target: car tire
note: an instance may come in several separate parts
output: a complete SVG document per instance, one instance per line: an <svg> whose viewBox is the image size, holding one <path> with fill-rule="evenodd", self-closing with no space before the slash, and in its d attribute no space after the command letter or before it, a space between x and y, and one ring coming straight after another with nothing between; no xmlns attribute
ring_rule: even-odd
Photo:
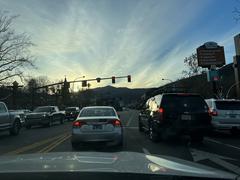
<svg viewBox="0 0 240 180"><path fill-rule="evenodd" d="M77 150L79 146L78 145L77 143L73 143L72 141L71 145L73 150Z"/></svg>
<svg viewBox="0 0 240 180"><path fill-rule="evenodd" d="M48 124L47 122L47 127L51 127L53 125L52 120L49 120Z"/></svg>
<svg viewBox="0 0 240 180"><path fill-rule="evenodd" d="M141 123L139 118L138 128L139 132L143 132L144 130L142 123Z"/></svg>
<svg viewBox="0 0 240 180"><path fill-rule="evenodd" d="M152 122L150 122L149 125L148 135L149 139L153 142L158 142L159 138L159 134L158 136L157 132L155 132L154 127Z"/></svg>
<svg viewBox="0 0 240 180"><path fill-rule="evenodd" d="M21 127L20 121L18 120L16 120L13 125L13 126L10 130L10 134L13 135L18 135L20 131Z"/></svg>
<svg viewBox="0 0 240 180"><path fill-rule="evenodd" d="M31 125L26 125L26 127L25 125L26 129L31 129Z"/></svg>
<svg viewBox="0 0 240 180"><path fill-rule="evenodd" d="M237 136L240 135L240 130L238 129L233 128L233 129L230 130L230 131L233 136Z"/></svg>
<svg viewBox="0 0 240 180"><path fill-rule="evenodd" d="M199 134L195 134L191 135L191 141L195 143L202 143L204 139L204 136Z"/></svg>
<svg viewBox="0 0 240 180"><path fill-rule="evenodd" d="M62 116L60 120L60 124L64 124L64 117Z"/></svg>

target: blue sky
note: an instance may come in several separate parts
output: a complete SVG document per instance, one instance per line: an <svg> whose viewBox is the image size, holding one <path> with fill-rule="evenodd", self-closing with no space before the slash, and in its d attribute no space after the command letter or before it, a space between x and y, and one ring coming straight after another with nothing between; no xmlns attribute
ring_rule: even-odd
<svg viewBox="0 0 240 180"><path fill-rule="evenodd" d="M37 76L42 75L46 75L53 81L64 78L65 74L70 81L84 74L87 78L118 76L131 74L133 82L128 84L125 79L117 81L116 86L139 87L150 87L157 86L167 83L161 78L168 78L174 80L182 77L181 73L184 69L183 58L194 52L197 47L208 41L214 41L225 47L226 63L232 62L232 57L235 52L234 47L233 36L240 33L240 22L236 23L233 12L235 6L240 8L240 2L236 0L133 0L50 0L0 0L0 10L4 11L6 10L13 14L19 14L20 16L15 22L14 26L18 32L26 32L30 34L36 46L31 49L32 53L36 58L37 70L30 70L26 73ZM93 83L94 87L106 85L112 83L110 81L99 84Z"/></svg>

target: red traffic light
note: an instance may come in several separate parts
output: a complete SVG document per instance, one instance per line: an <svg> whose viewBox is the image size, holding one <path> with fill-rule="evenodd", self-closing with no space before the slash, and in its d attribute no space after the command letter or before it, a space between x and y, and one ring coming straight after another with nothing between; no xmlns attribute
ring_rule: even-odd
<svg viewBox="0 0 240 180"><path fill-rule="evenodd" d="M115 81L115 76L112 76L112 82L114 85Z"/></svg>
<svg viewBox="0 0 240 180"><path fill-rule="evenodd" d="M129 75L127 76L128 82L131 82L131 75Z"/></svg>

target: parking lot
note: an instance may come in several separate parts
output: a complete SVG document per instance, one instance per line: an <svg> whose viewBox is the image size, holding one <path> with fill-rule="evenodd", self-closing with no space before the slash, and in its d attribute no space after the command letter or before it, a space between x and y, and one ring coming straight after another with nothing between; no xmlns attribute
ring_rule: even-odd
<svg viewBox="0 0 240 180"><path fill-rule="evenodd" d="M229 133L222 133L216 132L208 138L206 136L202 144L193 144L190 142L188 137L183 137L169 141L163 141L156 143L150 141L145 133L140 133L138 130L138 110L130 110L119 112L124 128L124 144L122 148L111 147L100 144L87 145L80 147L77 151L99 151L104 152L127 151L158 155L170 156L190 161L194 161L205 165L218 168L240 174L240 136L234 136ZM0 155L12 155L34 153L65 152L76 151L72 149L70 141L71 137L71 122L66 122L62 125L57 123L50 127L34 127L28 130L23 128L18 136L9 136L9 132L1 132L0 137Z"/></svg>

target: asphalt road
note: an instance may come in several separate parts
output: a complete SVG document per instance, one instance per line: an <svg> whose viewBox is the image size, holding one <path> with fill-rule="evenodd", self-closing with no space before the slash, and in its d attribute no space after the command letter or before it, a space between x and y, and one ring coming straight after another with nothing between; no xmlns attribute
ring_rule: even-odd
<svg viewBox="0 0 240 180"><path fill-rule="evenodd" d="M140 133L137 126L138 122L138 111L130 110L130 111L119 112L124 128L124 144L122 149L110 147L102 145L87 145L78 150L81 151L99 151L104 152L127 151L137 152L155 155L165 155L196 162L202 164L216 168L236 173L240 175L240 136L235 137L228 133L221 133L217 132L209 137L205 137L203 144L193 144L190 142L188 137L181 137L176 140L154 143L150 141L145 133ZM9 136L8 132L1 132L0 137L0 155L12 155L32 153L64 152L77 151L72 149L70 141L71 137L71 122L65 122L63 125L57 124L49 128L40 127L36 127L29 130L22 129L18 136Z"/></svg>

